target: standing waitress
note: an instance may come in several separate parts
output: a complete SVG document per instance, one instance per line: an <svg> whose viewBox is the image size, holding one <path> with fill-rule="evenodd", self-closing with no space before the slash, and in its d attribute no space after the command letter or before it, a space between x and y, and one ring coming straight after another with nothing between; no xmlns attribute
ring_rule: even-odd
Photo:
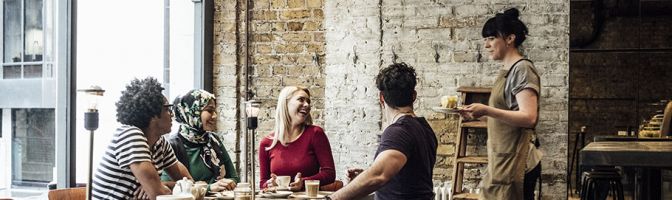
<svg viewBox="0 0 672 200"><path fill-rule="evenodd" d="M540 85L539 76L532 62L524 57L519 51L519 47L525 39L528 32L527 27L518 19L519 11L514 7L487 20L482 30L485 46L490 58L503 64L490 95L489 106L477 103L466 106L460 113L466 119L487 117L488 136L487 145L488 161L487 172L481 183L481 199L534 199L534 188L536 181L541 174L541 166L540 162L542 154L537 148L536 135L534 129L538 121Z"/></svg>

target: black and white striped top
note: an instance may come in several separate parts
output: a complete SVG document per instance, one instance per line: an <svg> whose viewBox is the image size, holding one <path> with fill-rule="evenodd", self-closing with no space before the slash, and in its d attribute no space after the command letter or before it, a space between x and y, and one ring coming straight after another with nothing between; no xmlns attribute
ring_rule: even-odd
<svg viewBox="0 0 672 200"><path fill-rule="evenodd" d="M177 163L176 157L170 144L162 137L157 141L151 150L147 142L147 138L139 128L132 126L122 126L116 130L111 143L108 147L98 167L93 179L92 189L93 199L129 199L133 198L133 193L140 185L137 178L136 179L130 169L130 164L140 162L147 162L152 161L157 170L160 171Z"/></svg>

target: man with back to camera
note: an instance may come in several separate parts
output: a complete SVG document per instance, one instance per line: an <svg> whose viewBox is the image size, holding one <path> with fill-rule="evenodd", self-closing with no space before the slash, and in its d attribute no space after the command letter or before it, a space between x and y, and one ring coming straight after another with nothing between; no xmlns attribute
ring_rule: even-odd
<svg viewBox="0 0 672 200"><path fill-rule="evenodd" d="M425 119L415 115L413 105L417 95L415 88L417 82L415 70L404 63L395 63L381 70L376 78L376 84L379 91L379 100L383 113L383 118L389 125L384 129L374 162L368 170L356 169L348 169L348 177L353 180L347 185L326 198L331 199L354 199L363 197L375 191L375 200L392 200L433 199L432 178L433 168L436 160L437 140L433 131Z"/></svg>

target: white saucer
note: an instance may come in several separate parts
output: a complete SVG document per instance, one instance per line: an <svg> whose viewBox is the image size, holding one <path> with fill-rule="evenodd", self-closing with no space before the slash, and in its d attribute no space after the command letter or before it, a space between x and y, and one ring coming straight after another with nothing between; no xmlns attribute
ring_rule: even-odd
<svg viewBox="0 0 672 200"><path fill-rule="evenodd" d="M274 198L283 198L287 197L292 194L294 193L290 191L277 191L273 193L266 193L269 195Z"/></svg>

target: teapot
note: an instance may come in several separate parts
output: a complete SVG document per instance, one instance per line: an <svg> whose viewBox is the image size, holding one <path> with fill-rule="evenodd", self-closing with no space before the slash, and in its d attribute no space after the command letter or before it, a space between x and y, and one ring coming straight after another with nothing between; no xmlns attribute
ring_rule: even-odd
<svg viewBox="0 0 672 200"><path fill-rule="evenodd" d="M194 182L193 181L188 179L185 177L182 178L184 179L176 181L172 194L174 195L181 194L185 194L192 195L191 191L194 184Z"/></svg>

